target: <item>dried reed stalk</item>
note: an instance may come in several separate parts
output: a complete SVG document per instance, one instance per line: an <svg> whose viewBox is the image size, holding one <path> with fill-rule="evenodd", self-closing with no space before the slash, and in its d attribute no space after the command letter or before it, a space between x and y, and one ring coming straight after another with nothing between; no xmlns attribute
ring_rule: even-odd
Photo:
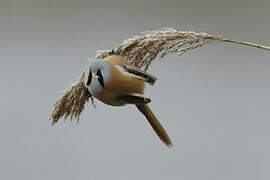
<svg viewBox="0 0 270 180"><path fill-rule="evenodd" d="M229 42L258 48L266 50L270 50L270 47L236 39L225 38L221 36L212 35L207 33L198 33L190 31L188 32L182 31L178 31L168 28L157 31L150 31L144 32L139 35L125 41L112 50L98 51L96 58L99 59L103 59L113 54L121 56L125 58L129 62L140 68L148 69L151 64L158 56L161 58L167 55L172 54L176 54L181 55L186 52L190 51L212 41L218 41ZM85 87L83 83L83 73L80 79L64 93L64 95L59 99L55 105L51 118L53 120L53 124L56 123L63 115L66 119L69 115L71 119L74 117L79 118L79 116L83 110L86 102L90 99L86 94ZM93 98L92 101L93 104Z"/></svg>
<svg viewBox="0 0 270 180"><path fill-rule="evenodd" d="M270 50L270 47L236 39L231 39L220 36L213 35L206 33L199 33L191 31L177 31L170 28L157 31L149 31L141 33L141 35L128 39L114 49L115 54L125 57L128 61L141 68L145 68L146 71L153 61L160 55L160 58L170 54L176 54L181 55L186 52L192 50L212 41L221 41L234 43L258 48L266 50ZM104 50L106 51L98 51L97 59L103 59L110 55L110 51Z"/></svg>

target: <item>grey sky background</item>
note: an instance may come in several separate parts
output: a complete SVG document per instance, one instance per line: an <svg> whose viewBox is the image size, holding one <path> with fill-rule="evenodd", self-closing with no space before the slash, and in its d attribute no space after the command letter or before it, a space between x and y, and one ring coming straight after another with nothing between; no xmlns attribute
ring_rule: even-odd
<svg viewBox="0 0 270 180"><path fill-rule="evenodd" d="M11 180L15 179L40 180L128 179L209 180L268 180L270 176L270 133L269 129L270 85L270 52L226 43L213 43L180 56L169 56L153 64L149 71L159 78L156 86L147 88L146 94L152 98L151 106L172 138L175 145L170 151L161 143L145 119L133 106L111 107L96 101L97 110L88 105L79 122L62 121L52 128L48 119L55 101L69 84L77 80L82 69L87 63L87 58L95 56L96 50L111 48L122 40L132 37L142 31L171 27L181 30L191 30L205 32L257 42L263 44L270 44L269 32L270 0L228 0L224 1L214 0L166 0L107 1L99 0L92 1L82 0L0 0L0 52L1 56L0 65L1 95L0 107L1 111L0 140L0 179Z"/></svg>

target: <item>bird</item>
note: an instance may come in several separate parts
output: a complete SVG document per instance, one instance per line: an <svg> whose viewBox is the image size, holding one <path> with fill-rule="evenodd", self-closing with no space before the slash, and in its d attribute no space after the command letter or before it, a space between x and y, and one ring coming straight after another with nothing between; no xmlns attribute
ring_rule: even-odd
<svg viewBox="0 0 270 180"><path fill-rule="evenodd" d="M122 57L117 55L111 55L106 58L102 59L95 59L90 61L85 70L84 83L87 91L87 95L92 98L93 97L108 105L115 106L122 106L130 104L136 106L139 111L143 114L150 124L153 129L164 144L169 148L173 146L173 144L165 129L163 127L156 116L152 111L148 104L152 101L150 98L144 96L145 84L154 85L157 79L156 77L148 73L128 62Z"/></svg>

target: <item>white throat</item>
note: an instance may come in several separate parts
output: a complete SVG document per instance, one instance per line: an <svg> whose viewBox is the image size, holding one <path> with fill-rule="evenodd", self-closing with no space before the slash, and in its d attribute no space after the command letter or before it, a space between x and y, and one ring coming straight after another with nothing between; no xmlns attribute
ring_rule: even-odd
<svg viewBox="0 0 270 180"><path fill-rule="evenodd" d="M99 82L97 78L93 78L90 86L88 86L88 89L92 95L97 97L98 96L103 92L103 88Z"/></svg>

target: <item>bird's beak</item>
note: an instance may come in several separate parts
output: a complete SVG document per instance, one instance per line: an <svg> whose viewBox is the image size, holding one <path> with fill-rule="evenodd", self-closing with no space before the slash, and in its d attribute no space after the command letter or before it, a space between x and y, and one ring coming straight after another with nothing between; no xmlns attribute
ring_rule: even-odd
<svg viewBox="0 0 270 180"><path fill-rule="evenodd" d="M92 73L92 77L94 78L98 78L97 77L96 73Z"/></svg>

